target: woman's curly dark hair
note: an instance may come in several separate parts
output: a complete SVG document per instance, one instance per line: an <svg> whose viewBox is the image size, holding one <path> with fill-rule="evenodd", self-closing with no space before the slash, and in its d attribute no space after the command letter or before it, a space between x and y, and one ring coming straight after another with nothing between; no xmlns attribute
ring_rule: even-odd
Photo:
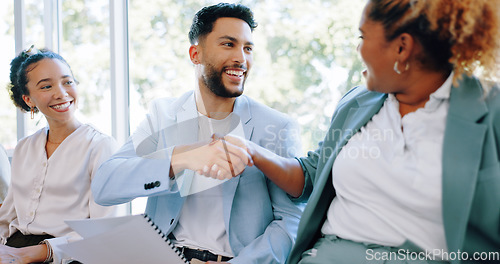
<svg viewBox="0 0 500 264"><path fill-rule="evenodd" d="M425 51L418 58L423 66L432 70L453 70L455 81L464 73L470 75L479 73L480 77L489 80L499 80L500 68L500 1L495 0L370 0L371 8L368 13L370 19L382 23L386 33L386 40L392 40L402 33L409 33L419 41Z"/></svg>
<svg viewBox="0 0 500 264"><path fill-rule="evenodd" d="M27 112L32 109L25 103L23 99L23 95L29 95L29 91L27 85L29 81L27 75L30 69L29 66L42 60L47 58L52 59L58 59L64 63L71 69L69 65L63 57L56 53L47 49L41 49L43 50L29 52L23 51L16 57L11 61L10 74L10 83L8 86L10 96L12 100L16 107L18 107ZM37 112L38 110L35 106L34 111Z"/></svg>

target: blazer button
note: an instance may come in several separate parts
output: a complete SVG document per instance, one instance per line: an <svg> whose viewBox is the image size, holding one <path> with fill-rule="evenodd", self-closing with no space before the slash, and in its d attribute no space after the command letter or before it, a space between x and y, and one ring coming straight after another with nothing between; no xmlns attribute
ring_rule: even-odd
<svg viewBox="0 0 500 264"><path fill-rule="evenodd" d="M155 181L154 183L154 187L160 187L161 184L160 181Z"/></svg>

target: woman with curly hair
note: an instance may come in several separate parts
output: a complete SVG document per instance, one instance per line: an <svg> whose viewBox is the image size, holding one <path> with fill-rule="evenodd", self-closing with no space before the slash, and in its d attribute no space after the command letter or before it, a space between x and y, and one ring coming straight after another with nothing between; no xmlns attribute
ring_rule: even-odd
<svg viewBox="0 0 500 264"><path fill-rule="evenodd" d="M78 101L77 84L69 65L60 55L48 50L39 51L33 48L22 52L11 61L10 84L10 92L14 105L31 113L32 118L37 112L41 112L49 125L20 140L15 148L12 159L11 182L6 199L0 209L0 243L6 245L0 245L0 263L39 263L43 262L70 263L70 258L59 249L59 245L64 244L79 238L64 222L64 220L102 217L116 214L116 207L103 207L95 203L90 190L91 181L99 165L117 149L117 144L113 138L98 131L90 125L80 123L75 116Z"/></svg>
<svg viewBox="0 0 500 264"><path fill-rule="evenodd" d="M358 50L366 66L363 74L366 79L366 86L355 87L346 94L339 103L324 141L306 157L295 159L285 159L272 154L250 142L244 142L256 166L287 192L298 199L308 199L308 203L302 216L295 245L287 262L304 264L315 263L408 263L447 262L458 263L465 260L499 260L500 230L500 88L491 81L499 81L500 35L499 13L500 0L369 0L364 9L360 23L361 38ZM242 144L239 139L226 137L232 144Z"/></svg>

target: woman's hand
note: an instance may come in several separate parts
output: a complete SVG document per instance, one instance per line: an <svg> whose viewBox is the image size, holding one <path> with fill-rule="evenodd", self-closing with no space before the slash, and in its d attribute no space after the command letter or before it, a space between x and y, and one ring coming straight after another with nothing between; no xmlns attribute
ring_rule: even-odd
<svg viewBox="0 0 500 264"><path fill-rule="evenodd" d="M0 245L0 263L5 264L3 263L7 263L24 264L25 263L19 255L19 249L3 245Z"/></svg>
<svg viewBox="0 0 500 264"><path fill-rule="evenodd" d="M256 166L260 170L273 182L293 197L299 197L302 193L305 184L305 180L302 168L299 162L295 159L282 157L259 145L253 142L234 136L226 135L224 138L226 142L246 151L250 157L252 162L251 164Z"/></svg>
<svg viewBox="0 0 500 264"><path fill-rule="evenodd" d="M46 245L39 245L20 248L16 248L4 245L0 245L0 264L21 264L37 262L43 262L45 259L47 251Z"/></svg>
<svg viewBox="0 0 500 264"><path fill-rule="evenodd" d="M250 157L251 161L253 161L253 156L255 151L254 147L253 147L255 143L252 142L240 137L232 135L227 135L223 137L225 141L242 149L246 151ZM254 164L252 163L252 164L250 166Z"/></svg>
<svg viewBox="0 0 500 264"><path fill-rule="evenodd" d="M189 169L197 172L202 175L218 179L229 179L242 173L247 165L253 165L252 160L246 149L242 148L227 141L221 137L214 136L212 141L208 142L192 144L190 145L178 146L174 149L171 161L172 168L174 175L185 169Z"/></svg>

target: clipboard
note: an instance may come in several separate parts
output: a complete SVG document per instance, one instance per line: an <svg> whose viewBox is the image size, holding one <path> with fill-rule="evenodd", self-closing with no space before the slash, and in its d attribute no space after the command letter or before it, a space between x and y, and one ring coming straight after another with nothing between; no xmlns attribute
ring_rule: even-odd
<svg viewBox="0 0 500 264"><path fill-rule="evenodd" d="M57 246L64 252L74 259L86 264L121 264L125 263L134 264L162 264L166 263L173 264L182 264L189 263L168 238L148 216L144 214L119 217L94 219L72 220L65 221L72 229L81 235L84 238L81 240Z"/></svg>

